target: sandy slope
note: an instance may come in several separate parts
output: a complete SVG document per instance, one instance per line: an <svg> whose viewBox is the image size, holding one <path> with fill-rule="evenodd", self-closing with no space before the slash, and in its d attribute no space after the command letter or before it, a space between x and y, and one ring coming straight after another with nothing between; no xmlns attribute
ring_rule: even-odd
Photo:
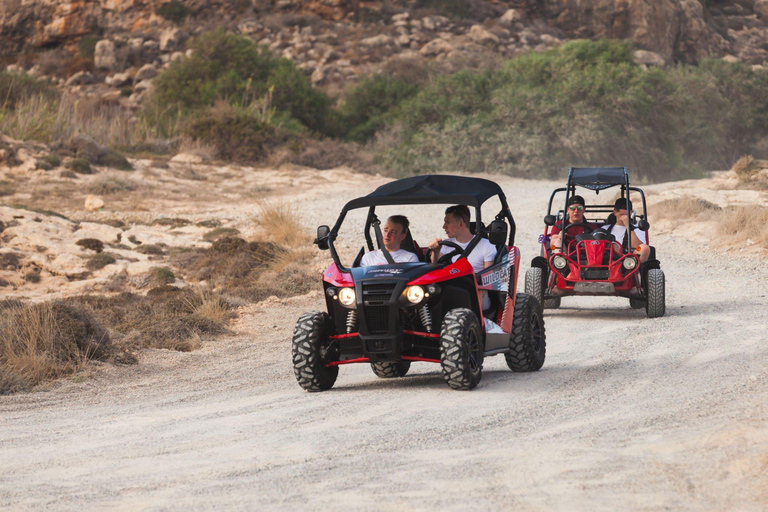
<svg viewBox="0 0 768 512"><path fill-rule="evenodd" d="M654 238L668 278L668 316L650 321L623 300L594 298L564 299L562 309L547 314L548 354L544 368L535 374L512 374L501 357L487 359L482 384L471 393L450 391L436 366L418 362L404 379L381 381L365 365L344 366L333 391L308 395L294 381L289 354L292 325L301 312L322 307L320 292L286 301L268 301L242 309L237 326L242 335L208 344L191 354L149 350L137 367L97 366L92 375L50 386L50 390L0 398L0 507L19 509L257 509L312 510L345 508L369 510L433 509L462 510L765 510L768 506L768 268L760 260L714 252L698 242L663 234ZM526 262L533 256L541 215L553 183L500 178L520 227L518 242ZM361 187L328 195L309 193L300 197L308 226L331 221L345 199L364 193L382 180L375 178ZM439 232L440 219L430 223L410 210L418 240Z"/></svg>

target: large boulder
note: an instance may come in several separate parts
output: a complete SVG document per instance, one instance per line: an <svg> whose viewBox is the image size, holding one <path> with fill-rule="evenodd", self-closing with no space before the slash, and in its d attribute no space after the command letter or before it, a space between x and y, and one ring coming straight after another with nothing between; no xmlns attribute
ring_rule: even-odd
<svg viewBox="0 0 768 512"><path fill-rule="evenodd" d="M480 25L473 25L470 29L468 35L471 40L478 44L485 45L495 45L499 43L499 38L495 35L486 30Z"/></svg>
<svg viewBox="0 0 768 512"><path fill-rule="evenodd" d="M440 54L452 52L454 48L448 41L439 38L429 42L421 48L420 53L425 56L435 56Z"/></svg>
<svg viewBox="0 0 768 512"><path fill-rule="evenodd" d="M695 62L711 53L722 53L729 45L708 21L711 17L700 0L589 0L540 0L536 12L550 24L563 31L569 38L612 39L629 39L646 50L656 52L668 63L678 59Z"/></svg>

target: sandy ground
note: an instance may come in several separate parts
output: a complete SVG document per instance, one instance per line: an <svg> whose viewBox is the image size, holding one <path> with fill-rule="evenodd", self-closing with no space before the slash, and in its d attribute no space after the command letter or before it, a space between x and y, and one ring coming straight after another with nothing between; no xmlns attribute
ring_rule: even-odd
<svg viewBox="0 0 768 512"><path fill-rule="evenodd" d="M295 383L290 360L290 341L294 320L304 311L323 307L320 292L284 301L270 300L243 308L235 326L240 335L208 343L192 354L149 349L136 367L93 365L89 371L29 394L0 397L0 509L83 509L358 510L768 510L768 268L759 257L713 251L705 244L668 233L653 237L667 277L667 316L651 320L623 300L612 298L566 298L561 309L546 313L547 359L542 371L527 375L510 373L501 357L487 359L482 383L472 392L454 392L445 385L437 366L418 362L404 379L378 380L366 365L343 366L333 391L307 394ZM519 225L518 243L526 264L536 252L536 239L552 183L499 178ZM333 221L344 200L371 190L383 180L371 177L348 188L334 184L332 193L295 196L309 226ZM439 233L441 221L409 210L417 240Z"/></svg>

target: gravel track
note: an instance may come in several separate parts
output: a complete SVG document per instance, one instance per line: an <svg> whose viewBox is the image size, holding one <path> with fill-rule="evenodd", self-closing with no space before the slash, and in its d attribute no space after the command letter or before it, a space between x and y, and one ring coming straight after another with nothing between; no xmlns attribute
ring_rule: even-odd
<svg viewBox="0 0 768 512"><path fill-rule="evenodd" d="M768 510L768 268L758 259L712 252L703 243L667 236L653 237L667 277L667 315L647 320L644 310L631 310L628 301L614 298L565 298L561 309L546 312L547 359L541 372L512 374L501 356L486 359L482 383L472 392L451 391L435 365L415 362L406 378L379 380L367 365L342 366L336 386L330 392L310 394L300 390L291 371L290 340L294 321L306 310L323 308L320 292L283 301L271 300L242 308L236 327L240 335L207 343L192 354L149 349L136 367L94 364L89 373L29 394L0 397L0 507L10 509L217 509L494 510ZM557 183L496 178L507 192L517 224L525 271L533 254L548 194ZM368 192L360 189L326 198L307 195L302 205L308 226L332 221L345 199ZM441 234L439 217L429 226L413 226L417 240ZM407 208L413 219L426 219ZM372 177L370 189L383 180Z"/></svg>

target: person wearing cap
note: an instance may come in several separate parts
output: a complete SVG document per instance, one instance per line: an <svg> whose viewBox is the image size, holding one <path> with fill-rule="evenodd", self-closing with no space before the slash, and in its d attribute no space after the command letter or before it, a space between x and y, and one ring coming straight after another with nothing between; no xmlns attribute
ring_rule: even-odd
<svg viewBox="0 0 768 512"><path fill-rule="evenodd" d="M650 248L647 244L647 233L635 227L630 230L631 223L629 213L631 210L631 202L628 203L626 198L618 198L615 202L613 212L615 219L612 223L603 225L601 228L614 236L616 241L625 248L627 232L630 232L630 246L636 248L641 263L646 261L649 257L650 253Z"/></svg>
<svg viewBox="0 0 768 512"><path fill-rule="evenodd" d="M578 195L574 195L569 198L568 203L568 224L583 223L588 225L593 230L597 229L597 226L585 221L585 202L584 198ZM562 248L562 234L559 226L554 226L550 232L551 238L550 242L552 250L559 253ZM566 236L570 239L586 231L585 226L576 226L568 230Z"/></svg>

